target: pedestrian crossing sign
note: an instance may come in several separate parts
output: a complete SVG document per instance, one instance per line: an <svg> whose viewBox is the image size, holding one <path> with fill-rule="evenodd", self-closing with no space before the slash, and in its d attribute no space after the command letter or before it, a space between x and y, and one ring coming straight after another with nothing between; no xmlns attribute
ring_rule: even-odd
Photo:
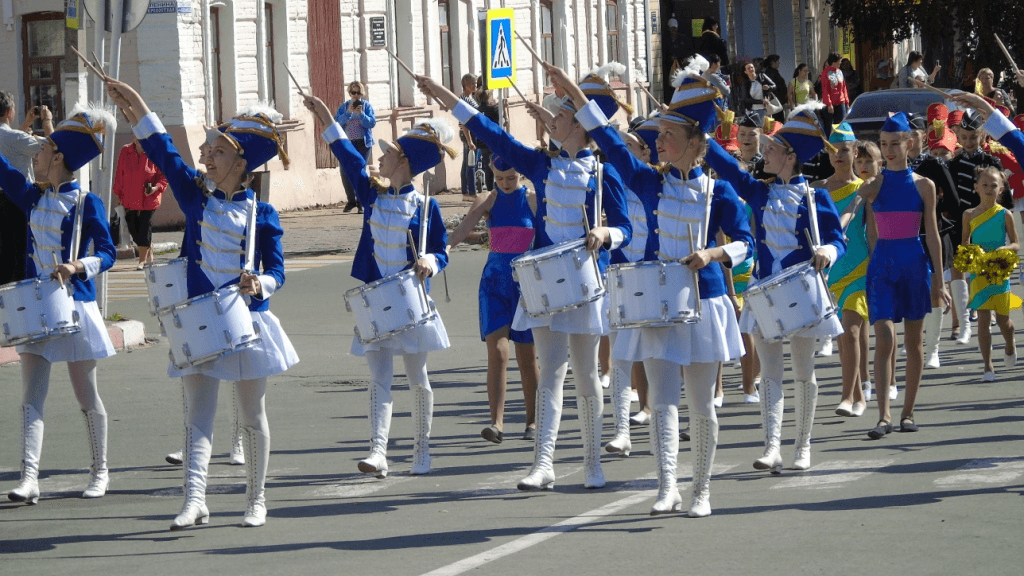
<svg viewBox="0 0 1024 576"><path fill-rule="evenodd" d="M514 10L510 8L488 9L486 26L488 51L486 62L486 85L490 89L510 87L516 78L514 28Z"/></svg>

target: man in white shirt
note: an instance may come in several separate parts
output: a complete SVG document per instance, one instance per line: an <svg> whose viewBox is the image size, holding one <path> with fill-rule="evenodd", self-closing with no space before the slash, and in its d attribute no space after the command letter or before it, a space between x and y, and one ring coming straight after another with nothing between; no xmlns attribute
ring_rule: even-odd
<svg viewBox="0 0 1024 576"><path fill-rule="evenodd" d="M24 174L30 183L34 181L33 158L40 149L42 140L31 134L31 127L37 118L42 118L44 130L47 135L53 131L52 115L48 107L42 106L30 109L22 125L17 129L10 127L15 117L15 101L12 93L0 91L0 154L15 168ZM7 196L0 189L0 285L23 279L27 234L25 213L8 200Z"/></svg>

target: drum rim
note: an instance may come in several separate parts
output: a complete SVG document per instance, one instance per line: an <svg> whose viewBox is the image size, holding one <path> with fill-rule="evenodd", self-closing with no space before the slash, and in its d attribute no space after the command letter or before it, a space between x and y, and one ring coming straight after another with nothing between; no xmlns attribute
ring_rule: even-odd
<svg viewBox="0 0 1024 576"><path fill-rule="evenodd" d="M427 323L439 317L438 311L434 307L427 316L413 323L405 325L402 327L397 329L380 335L371 339L365 340L360 336L357 335L357 339L364 345L372 344L402 333ZM354 326L354 330L358 328L358 326Z"/></svg>
<svg viewBox="0 0 1024 576"><path fill-rule="evenodd" d="M748 294L754 291L763 291L764 287L777 285L794 277L808 268L813 269L813 265L809 260L786 268L764 279L760 282L753 286L749 286L743 293Z"/></svg>
<svg viewBox="0 0 1024 576"><path fill-rule="evenodd" d="M399 277L411 275L415 277L415 272L413 268L408 268L395 273L370 282L365 283L359 286L346 290L342 296L347 300L352 295L356 295L378 286L396 281Z"/></svg>
<svg viewBox="0 0 1024 576"><path fill-rule="evenodd" d="M836 309L834 308L815 321L789 331L779 336L771 337L767 337L764 335L764 331L760 323L757 323L756 326L762 338L768 342L775 342L786 339L796 333L808 329L815 327L834 316L836 313Z"/></svg>
<svg viewBox="0 0 1024 576"><path fill-rule="evenodd" d="M637 268L650 266L673 267L685 268L687 266L676 260L664 260L659 259L655 260L644 260L633 262L627 262L608 265L608 273L610 274L613 270L617 271L619 270Z"/></svg>
<svg viewBox="0 0 1024 576"><path fill-rule="evenodd" d="M37 276L32 278L28 278L21 280L0 285L0 292L11 290L23 285L36 284L45 284L54 283L61 284L57 278ZM65 288L69 285L65 283L63 287Z"/></svg>
<svg viewBox="0 0 1024 576"><path fill-rule="evenodd" d="M532 262L539 262L573 251L579 248L585 247L587 241L583 238L579 238L574 240L569 240L534 249L514 258L511 262L512 267L523 266ZM534 254L538 252L545 252L542 254Z"/></svg>
<svg viewBox="0 0 1024 576"><path fill-rule="evenodd" d="M228 350L222 350L216 353L205 356L194 362L187 362L181 365L177 364L174 358L174 353L173 348L169 350L172 365L178 370L183 370L191 367L195 367L223 357L252 347L256 344L262 342L262 334L257 331L253 339L247 341L239 344Z"/></svg>
<svg viewBox="0 0 1024 576"><path fill-rule="evenodd" d="M523 309L527 316L531 318L541 318L568 311L580 308L598 300L607 295L607 291L606 287L602 287L600 291L586 300L582 301L566 306L555 309L537 313L530 312L524 304Z"/></svg>
<svg viewBox="0 0 1024 576"><path fill-rule="evenodd" d="M609 319L609 324L610 328L618 330L625 329L650 328L669 327L677 325L687 325L698 324L701 320L701 314L695 311L692 316L670 320L662 320L646 322L633 322L626 324L621 324L613 323Z"/></svg>
<svg viewBox="0 0 1024 576"><path fill-rule="evenodd" d="M76 334L82 331L79 323L68 326L25 335L9 341L4 340L0 336L0 345L5 347L16 346L27 344L35 344L44 342L65 336Z"/></svg>
<svg viewBox="0 0 1024 576"><path fill-rule="evenodd" d="M179 257L171 260L156 262L145 263L143 269L147 271L153 268L157 268L169 266L181 262L185 263L187 268L188 257Z"/></svg>
<svg viewBox="0 0 1024 576"><path fill-rule="evenodd" d="M206 293L189 298L188 299L173 305L169 305L160 309L157 315L159 316L161 312L166 312L169 310L188 306L195 301L198 301L218 295L223 292L227 293L228 296L231 293L236 292L241 296L238 284L233 284Z"/></svg>

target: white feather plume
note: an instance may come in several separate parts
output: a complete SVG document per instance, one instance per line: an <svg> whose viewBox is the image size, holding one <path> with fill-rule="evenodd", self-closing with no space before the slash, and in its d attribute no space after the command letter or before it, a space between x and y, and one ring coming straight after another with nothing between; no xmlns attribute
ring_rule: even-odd
<svg viewBox="0 0 1024 576"><path fill-rule="evenodd" d="M104 125L107 135L113 134L116 130L117 123L113 108L104 106L100 103L93 102L86 104L76 104L69 116L69 118L81 113L87 114L93 126L100 122Z"/></svg>
<svg viewBox="0 0 1024 576"><path fill-rule="evenodd" d="M815 100L808 100L808 101L794 108L787 117L787 119L791 119L803 112L807 111L813 114L817 111L825 107L825 106L822 102Z"/></svg>
<svg viewBox="0 0 1024 576"><path fill-rule="evenodd" d="M641 61L637 61L634 67L632 72L634 81L639 81L646 80L647 76L646 68Z"/></svg>
<svg viewBox="0 0 1024 576"><path fill-rule="evenodd" d="M685 68L683 69L690 75L700 76L709 69L710 64L706 58L699 54L696 54L689 59Z"/></svg>
<svg viewBox="0 0 1024 576"><path fill-rule="evenodd" d="M612 75L623 77L627 69L625 65L618 62L613 61L593 69L588 75L595 75L606 81L608 81Z"/></svg>
<svg viewBox="0 0 1024 576"><path fill-rule="evenodd" d="M417 122L417 125L426 125L432 128L437 135L442 144L446 144L454 138L454 131L451 125L445 120L441 118L429 118Z"/></svg>
<svg viewBox="0 0 1024 576"><path fill-rule="evenodd" d="M241 107L236 114L238 116L255 116L260 114L264 115L276 124L280 123L283 119L283 114L277 111L274 107L273 102L258 101L254 101L245 106Z"/></svg>

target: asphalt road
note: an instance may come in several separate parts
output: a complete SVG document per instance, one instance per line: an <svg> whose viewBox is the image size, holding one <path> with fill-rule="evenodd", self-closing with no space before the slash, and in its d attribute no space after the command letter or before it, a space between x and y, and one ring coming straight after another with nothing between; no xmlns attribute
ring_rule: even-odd
<svg viewBox="0 0 1024 576"><path fill-rule="evenodd" d="M1019 366L983 384L978 348L943 342L942 369L926 372L917 410L921 431L870 442L864 434L876 422L874 402L862 418L840 418L832 412L839 399L838 355L819 360L820 393L811 470L773 476L751 469L762 448L758 407L741 404L738 369L728 368L718 456L711 486L713 515L704 519L648 515L656 490L647 427L635 428L631 458L603 457L608 486L601 490L582 489L582 448L572 391L568 391L555 464L558 481L554 492L520 493L514 486L532 462L532 443L517 439L523 428L522 396L513 362L504 444L492 445L478 436L488 422L485 386L486 351L478 336L476 293L484 252L456 252L447 278L452 301L446 304L441 278L433 286L453 347L429 357L436 404L432 441L434 473L411 477L411 399L403 378L397 380L389 456L391 475L383 482L357 473L356 462L367 453L367 367L348 352L353 326L340 295L356 285L345 262L292 273L272 304L303 360L288 372L271 379L266 400L272 433L267 525L254 530L239 527L244 507L244 467L228 466L230 389L222 388L208 494L210 525L169 533L168 525L181 506L181 470L163 462L163 455L180 446L182 420L180 383L166 377L167 345L162 342L100 362L101 391L110 419L111 490L100 500L80 500L89 460L85 428L62 365L55 366L48 403L39 505L0 503L0 574L179 574L191 572L269 574L629 574L635 572L698 574L1021 574L1018 544L1024 532L1024 436ZM7 391L0 422L0 491L13 489L18 479L20 371L16 365L0 369ZM111 311L146 322L150 335L159 332L141 297L117 301ZM680 444L679 485L687 503L691 470L688 443ZM789 383L782 450L788 466L792 456L792 391ZM611 438L612 421L605 417L605 441Z"/></svg>

